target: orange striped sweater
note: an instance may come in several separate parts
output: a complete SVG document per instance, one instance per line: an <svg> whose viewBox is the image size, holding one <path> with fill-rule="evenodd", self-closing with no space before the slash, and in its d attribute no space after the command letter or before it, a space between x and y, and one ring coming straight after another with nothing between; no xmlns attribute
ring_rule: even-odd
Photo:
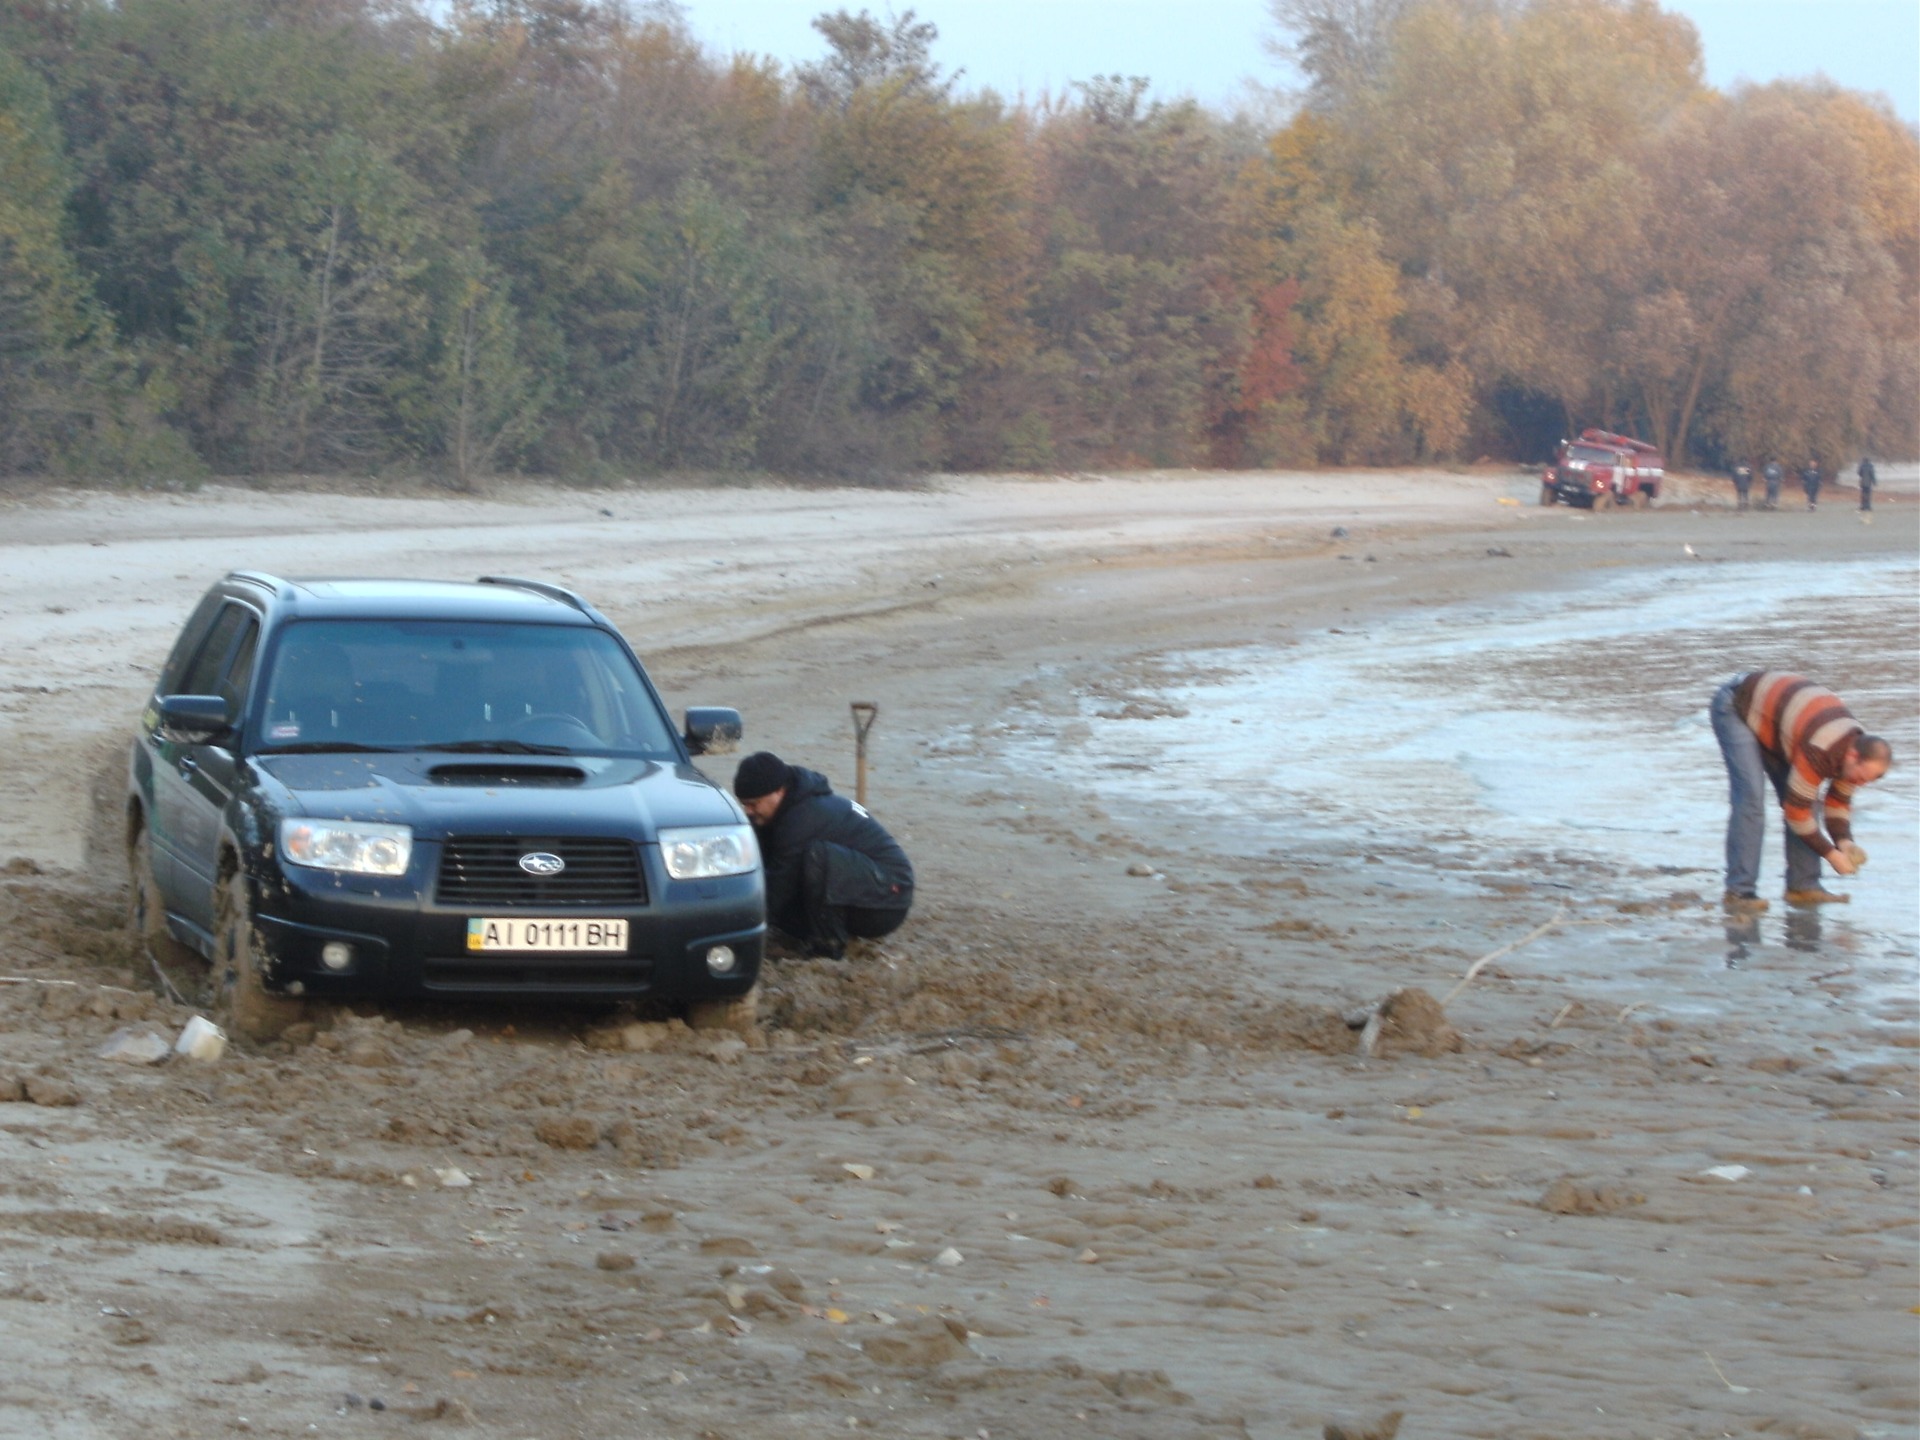
<svg viewBox="0 0 1920 1440"><path fill-rule="evenodd" d="M1788 827L1824 857L1850 838L1850 802L1853 789L1840 776L1851 738L1864 730L1836 695L1801 676L1780 672L1754 672L1743 677L1734 693L1734 711L1752 729L1764 751L1788 770L1782 807ZM1826 833L1814 814L1818 805ZM1819 793L1826 786L1824 804Z"/></svg>

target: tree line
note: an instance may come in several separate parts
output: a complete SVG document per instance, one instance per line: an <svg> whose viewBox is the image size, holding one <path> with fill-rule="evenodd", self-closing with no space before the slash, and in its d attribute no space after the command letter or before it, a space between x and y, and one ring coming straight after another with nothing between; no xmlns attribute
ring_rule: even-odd
<svg viewBox="0 0 1920 1440"><path fill-rule="evenodd" d="M539 0L0 0L0 472L105 475L428 472L461 487L498 470L592 476L698 470L884 476L929 469L1376 464L1484 454L1531 458L1578 424L1637 432L1680 461L1920 450L1920 141L1883 103L1824 84L1776 84L1723 94L1705 85L1693 28L1648 0L1272 0L1276 41L1309 82L1295 105L1268 118L1150 99L1144 79L1098 76L1063 95L1011 101L944 72L932 23L839 10L816 20L824 55L798 67L703 49L673 6Z"/></svg>

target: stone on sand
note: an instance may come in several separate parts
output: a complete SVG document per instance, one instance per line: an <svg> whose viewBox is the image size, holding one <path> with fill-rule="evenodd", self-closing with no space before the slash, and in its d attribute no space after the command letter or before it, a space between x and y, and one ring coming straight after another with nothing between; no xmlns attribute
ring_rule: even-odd
<svg viewBox="0 0 1920 1440"><path fill-rule="evenodd" d="M590 1117L575 1115L548 1115L537 1122L535 1128L536 1137L543 1143L556 1149L577 1150L591 1150L600 1140L600 1126Z"/></svg>
<svg viewBox="0 0 1920 1440"><path fill-rule="evenodd" d="M1542 1209L1550 1213L1568 1215L1593 1215L1608 1214L1645 1203L1645 1196L1622 1187L1594 1184L1563 1176L1552 1183L1536 1203Z"/></svg>
<svg viewBox="0 0 1920 1440"><path fill-rule="evenodd" d="M153 1065L164 1061L171 1052L171 1045L166 1039L150 1030L124 1028L114 1032L96 1051L98 1058L133 1065Z"/></svg>
<svg viewBox="0 0 1920 1440"><path fill-rule="evenodd" d="M965 1342L966 1330L960 1323L926 1315L907 1320L863 1341L862 1348L869 1357L879 1364L897 1367L929 1367L939 1365L968 1353Z"/></svg>
<svg viewBox="0 0 1920 1440"><path fill-rule="evenodd" d="M1395 1440L1404 1412L1395 1410L1370 1423L1344 1422L1328 1422L1323 1428L1323 1440Z"/></svg>

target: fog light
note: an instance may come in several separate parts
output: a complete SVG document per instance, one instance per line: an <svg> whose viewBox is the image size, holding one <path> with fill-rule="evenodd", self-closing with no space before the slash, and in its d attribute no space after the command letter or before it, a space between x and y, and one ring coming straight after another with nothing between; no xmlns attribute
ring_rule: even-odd
<svg viewBox="0 0 1920 1440"><path fill-rule="evenodd" d="M344 942L329 942L323 946L321 953L322 964L330 971L344 971L351 965L353 957L353 948Z"/></svg>
<svg viewBox="0 0 1920 1440"><path fill-rule="evenodd" d="M735 969L737 962L735 952L730 946L718 945L709 948L706 954L706 964L711 974L717 976L729 974Z"/></svg>

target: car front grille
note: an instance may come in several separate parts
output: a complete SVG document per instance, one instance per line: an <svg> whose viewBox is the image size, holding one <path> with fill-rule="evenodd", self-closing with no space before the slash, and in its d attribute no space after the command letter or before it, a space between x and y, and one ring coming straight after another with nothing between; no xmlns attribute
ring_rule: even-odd
<svg viewBox="0 0 1920 1440"><path fill-rule="evenodd" d="M641 996L652 992L655 966L651 957L598 957L551 955L467 955L425 958L422 977L427 991L448 994L493 995L536 992L551 995L579 994Z"/></svg>
<svg viewBox="0 0 1920 1440"><path fill-rule="evenodd" d="M438 880L437 901L444 905L467 907L485 906L544 907L560 905L630 905L647 903L647 889L637 847L627 839L568 837L454 837L445 843ZM520 868L521 856L535 853L558 856L566 867L554 876L535 876Z"/></svg>

